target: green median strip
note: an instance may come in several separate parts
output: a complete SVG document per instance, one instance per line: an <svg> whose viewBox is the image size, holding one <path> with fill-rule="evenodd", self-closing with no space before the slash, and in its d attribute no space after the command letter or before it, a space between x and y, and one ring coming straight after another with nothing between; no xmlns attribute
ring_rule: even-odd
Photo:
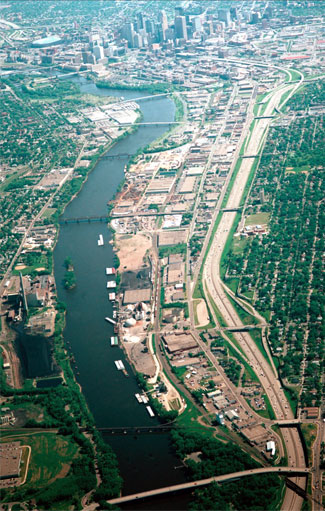
<svg viewBox="0 0 325 511"><path fill-rule="evenodd" d="M255 382L259 382L259 380L255 372L250 366L248 362L235 350L233 348L230 343L230 342L225 339L225 343L228 349L229 349L229 353L235 358L244 366L245 370L245 371L249 376L251 380Z"/></svg>

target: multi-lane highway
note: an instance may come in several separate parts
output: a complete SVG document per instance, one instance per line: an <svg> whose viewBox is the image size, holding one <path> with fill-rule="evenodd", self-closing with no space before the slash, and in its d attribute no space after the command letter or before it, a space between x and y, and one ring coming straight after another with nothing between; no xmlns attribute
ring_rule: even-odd
<svg viewBox="0 0 325 511"><path fill-rule="evenodd" d="M243 325L226 293L220 277L220 261L230 231L236 216L236 212L228 212L223 214L217 229L204 265L203 274L204 283L211 297L215 303L227 325ZM259 378L272 405L277 419L293 419L293 414L279 381L271 367L257 347L248 332L235 332L234 336L243 349L249 361ZM289 91L289 98L301 83L295 85L285 84L277 88L270 94L268 103L263 118L255 121L246 150L246 154L257 155L261 147L269 125L272 119L266 117L272 115L275 109L279 107L284 94ZM243 158L226 206L228 210L238 208L250 173L255 160L254 158ZM282 432L287 453L289 466L305 466L303 447L297 429L282 428ZM283 504L283 510L299 510L303 499L288 488ZM305 478L296 478L295 483L305 488Z"/></svg>

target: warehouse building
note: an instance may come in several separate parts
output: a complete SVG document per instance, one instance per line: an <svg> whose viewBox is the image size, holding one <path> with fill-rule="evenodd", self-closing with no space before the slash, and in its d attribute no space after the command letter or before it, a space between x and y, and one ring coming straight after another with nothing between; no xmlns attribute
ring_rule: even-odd
<svg viewBox="0 0 325 511"><path fill-rule="evenodd" d="M181 333L175 333L163 336L162 338L166 348L170 354L174 354L199 347L196 341L193 337L191 333L187 332L183 332Z"/></svg>

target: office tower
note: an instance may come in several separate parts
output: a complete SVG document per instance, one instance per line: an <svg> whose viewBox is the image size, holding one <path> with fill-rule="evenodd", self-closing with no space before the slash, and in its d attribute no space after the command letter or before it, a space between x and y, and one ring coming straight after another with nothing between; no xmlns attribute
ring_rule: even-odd
<svg viewBox="0 0 325 511"><path fill-rule="evenodd" d="M230 10L230 15L232 20L237 19L238 13L237 8L235 7L231 7Z"/></svg>
<svg viewBox="0 0 325 511"><path fill-rule="evenodd" d="M214 29L213 22L212 20L208 20L207 23L207 27L208 35L210 35L214 34Z"/></svg>
<svg viewBox="0 0 325 511"><path fill-rule="evenodd" d="M159 12L158 19L159 22L158 27L158 38L160 42L165 41L166 39L166 32L168 29L168 22L166 12L163 10Z"/></svg>
<svg viewBox="0 0 325 511"><path fill-rule="evenodd" d="M200 32L202 31L202 27L201 18L198 16L197 16L192 19L192 25L195 33L196 32Z"/></svg>
<svg viewBox="0 0 325 511"><path fill-rule="evenodd" d="M96 45L93 49L93 53L97 61L104 58L105 57L104 52L104 50L102 46Z"/></svg>
<svg viewBox="0 0 325 511"><path fill-rule="evenodd" d="M253 12L251 16L251 23L254 24L258 23L260 21L261 17L259 12Z"/></svg>
<svg viewBox="0 0 325 511"><path fill-rule="evenodd" d="M139 48L143 47L143 40L141 35L137 33L135 33L134 36L134 48Z"/></svg>
<svg viewBox="0 0 325 511"><path fill-rule="evenodd" d="M176 16L175 19L174 23L175 25L175 37L178 38L187 40L187 33L186 20L184 16Z"/></svg>
<svg viewBox="0 0 325 511"><path fill-rule="evenodd" d="M95 55L91 54L91 53L84 50L82 50L82 55L83 63L86 64L95 64L96 62Z"/></svg>
<svg viewBox="0 0 325 511"><path fill-rule="evenodd" d="M138 32L139 31L139 27L138 22L136 19L133 23L133 26L134 32Z"/></svg>
<svg viewBox="0 0 325 511"><path fill-rule="evenodd" d="M137 16L137 21L138 27L139 29L143 29L144 27L144 17L142 13L138 13Z"/></svg>
<svg viewBox="0 0 325 511"><path fill-rule="evenodd" d="M149 19L145 20L145 29L148 35L149 34L153 34L155 32L154 23L152 20L147 20Z"/></svg>
<svg viewBox="0 0 325 511"><path fill-rule="evenodd" d="M265 15L264 13L265 17L267 17L269 19L271 19L273 15L273 11L272 7L268 6L265 11Z"/></svg>
<svg viewBox="0 0 325 511"><path fill-rule="evenodd" d="M176 7L175 10L175 16L184 16L184 8L180 6L178 7Z"/></svg>
<svg viewBox="0 0 325 511"><path fill-rule="evenodd" d="M167 30L168 26L168 21L166 13L163 9L161 12L160 10L158 17L158 21L161 23L163 30Z"/></svg>
<svg viewBox="0 0 325 511"><path fill-rule="evenodd" d="M173 40L175 36L175 32L174 32L173 28L169 27L165 32L166 41L171 41Z"/></svg>
<svg viewBox="0 0 325 511"><path fill-rule="evenodd" d="M230 14L229 10L223 9L219 9L218 12L218 19L226 24L226 26L229 26L230 20Z"/></svg>
<svg viewBox="0 0 325 511"><path fill-rule="evenodd" d="M133 23L129 23L124 26L124 33L125 37L128 42L129 47L133 48L134 46L134 27Z"/></svg>

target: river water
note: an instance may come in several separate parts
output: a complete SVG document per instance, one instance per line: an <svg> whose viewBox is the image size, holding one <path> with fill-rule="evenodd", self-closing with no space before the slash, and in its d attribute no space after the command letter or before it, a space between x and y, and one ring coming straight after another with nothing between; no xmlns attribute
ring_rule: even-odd
<svg viewBox="0 0 325 511"><path fill-rule="evenodd" d="M139 391L135 378L122 350L118 347L110 348L110 337L113 333L113 327L104 320L105 316L113 317L106 287L105 267L113 265L113 252L110 244L111 234L104 222L61 225L58 241L54 253L54 264L58 298L67 304L66 327L64 333L65 342L75 357L77 377L98 427L135 426L158 424L157 418L150 418L144 406L137 402L134 395ZM133 493L185 481L185 475L180 463L171 450L169 434L158 435L120 436L106 436L105 440L111 445L118 458L121 475L124 481L123 494ZM124 175L123 170L127 160L103 160L97 164L80 193L66 208L64 218L107 214L107 203L113 196ZM119 142L109 151L109 155L132 154L161 135L167 128L154 126L149 128L141 127L133 134ZM144 122L169 121L174 119L175 105L169 98L160 98L150 101L140 102ZM185 509L188 498L184 496L156 498L150 502L137 503L137 509ZM148 95L148 93L124 90L99 89L92 83L78 77L78 82L82 91L95 94L120 96L130 99ZM63 263L67 256L71 257L75 271L77 286L68 292L61 284L65 270ZM126 377L116 369L114 362L122 358L130 376ZM104 247L97 247L98 234L104 234ZM131 503L124 509L136 509L135 503Z"/></svg>

